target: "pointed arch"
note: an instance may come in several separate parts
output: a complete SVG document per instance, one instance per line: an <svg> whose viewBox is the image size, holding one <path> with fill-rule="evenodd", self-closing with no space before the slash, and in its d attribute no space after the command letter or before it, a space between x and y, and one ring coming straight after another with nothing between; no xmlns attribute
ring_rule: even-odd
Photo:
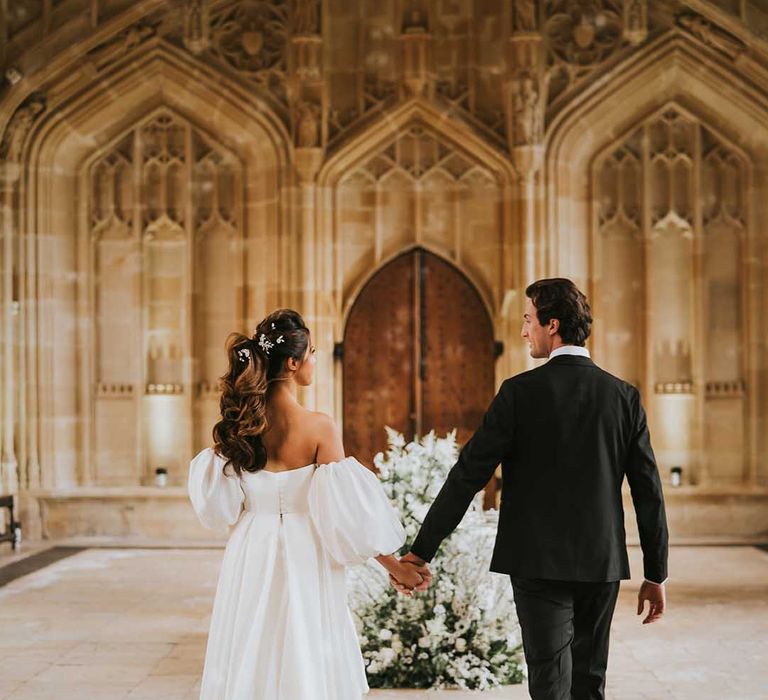
<svg viewBox="0 0 768 700"><path fill-rule="evenodd" d="M342 142L337 149L324 163L318 174L318 183L322 186L333 186L356 165L376 154L398 135L414 123L427 125L443 141L475 162L482 164L494 173L499 183L510 184L517 179L510 160L499 151L498 147L487 142L468 126L424 98L417 97L406 101L376 119L363 130Z"/></svg>
<svg viewBox="0 0 768 700"><path fill-rule="evenodd" d="M495 313L492 301L483 290L482 285L473 271L457 265L448 251L433 245L415 243L396 251L381 260L379 264L367 271L365 275L356 281L354 288L350 292L343 307L341 319L342 327L346 327L350 312L359 297L371 280L377 276L381 271L395 260L416 250L422 250L434 256L452 268L465 279L467 283L477 294L489 317L493 320Z"/></svg>
<svg viewBox="0 0 768 700"><path fill-rule="evenodd" d="M277 303L275 290L294 281L276 279L286 254L282 242L290 235L281 201L290 176L290 139L281 121L262 100L222 74L162 40L152 40L131 62L99 75L85 88L81 85L60 96L55 109L47 111L28 138L23 169L28 174L20 190L20 229L28 232L28 252L38 245L45 254L35 257L27 252L24 289L40 289L40 297L29 308L27 346L40 349L29 360L28 374L41 380L31 385L29 427L25 432L31 441L29 482L33 487L76 486L92 480L95 469L88 462L88 446L92 442L93 417L89 412L95 378L92 363L85 360L94 341L93 328L88 320L89 294L83 263L87 259L88 237L76 234L88 230L88 210L83 197L85 173L95 155L158 109L164 109L217 143L243 165L237 200L247 202L241 218L242 240L235 244L243 266L234 301L238 326L248 328L267 305ZM163 415L166 426L156 440L168 443L165 452L174 454L173 463L180 469L197 443L191 396L197 364L190 342L185 342L179 362L183 368L179 402ZM149 469L152 455L142 446L135 461L144 469ZM142 386L120 400L148 403ZM165 216L157 220L158 237L172 231ZM168 420L177 425L177 439L169 441ZM190 299L184 295L184 314L189 318L193 313ZM143 421L149 420L147 410L137 411ZM183 179L178 167L174 177ZM44 351L56 345L58 352ZM164 396L156 404L174 397Z"/></svg>
<svg viewBox="0 0 768 700"><path fill-rule="evenodd" d="M589 87L555 118L546 137L545 177L549 185L546 204L547 235L540 245L550 251L549 266L554 274L571 276L588 287L590 297L599 296L601 270L595 244L597 213L596 169L610 151L619 147L643 124L653 123L671 109L688 123L698 125L738 159L744 171L744 247L740 275L744 319L745 415L744 461L741 470L733 468L736 483L755 483L761 478L758 472L759 441L756 421L760 410L758 369L766 360L759 338L766 333L765 321L755 311L763 305L767 290L760 282L761 275L756 236L768 226L768 212L756 206L756 198L768 195L768 176L752 165L768 158L768 129L762 116L768 108L768 98L723 61L675 30L657 39L626 60L606 81ZM690 458L694 479L707 477L701 456L706 451L705 436L707 429L705 398L707 382L701 359L706 336L700 319L690 340L700 360L693 359L691 396L668 401L652 386L642 386L651 422L656 424L662 463ZM648 149L640 137L634 148L638 159L637 172L644 172L645 187L656 184L662 174L654 175L648 165ZM674 438L663 438L663 427L674 424L691 436L690 450L676 450ZM645 332L637 340L641 345L641 364L648 368L659 366ZM659 223L679 232L688 212L673 212ZM692 312L703 319L701 289L691 298ZM689 235L701 237L703 229L701 222L691 221ZM596 305L596 341L599 347L601 309ZM625 377L632 380L654 381L654 371L644 370L644 377ZM620 217L625 235L635 225ZM680 162L680 178L694 164ZM722 391L740 392L738 381ZM643 320L649 316L645 306L638 313ZM672 385L687 390L685 380ZM643 256L646 265L652 265L653 257ZM643 279L653 272L642 270Z"/></svg>
<svg viewBox="0 0 768 700"><path fill-rule="evenodd" d="M508 231L510 217L510 190L515 176L510 161L493 146L422 98L415 98L404 103L347 141L321 166L317 179L322 194L319 231L324 247L332 251L337 318L343 320L361 286L381 264L416 246L433 250L471 277L495 320L504 292L518 278L516 261L511 258L509 240L515 233ZM439 208L432 207L427 190L434 176L451 184L441 192Z"/></svg>

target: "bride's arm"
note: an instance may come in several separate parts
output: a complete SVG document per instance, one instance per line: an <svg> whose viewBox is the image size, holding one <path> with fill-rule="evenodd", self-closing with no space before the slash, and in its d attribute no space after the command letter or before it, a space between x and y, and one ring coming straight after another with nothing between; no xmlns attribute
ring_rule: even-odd
<svg viewBox="0 0 768 700"><path fill-rule="evenodd" d="M318 413L317 464L324 464L341 461L345 458L345 454L341 434L332 418L322 413ZM389 573L397 582L407 589L415 588L421 584L427 575L426 568L400 562L393 554L385 555L381 554L375 558Z"/></svg>

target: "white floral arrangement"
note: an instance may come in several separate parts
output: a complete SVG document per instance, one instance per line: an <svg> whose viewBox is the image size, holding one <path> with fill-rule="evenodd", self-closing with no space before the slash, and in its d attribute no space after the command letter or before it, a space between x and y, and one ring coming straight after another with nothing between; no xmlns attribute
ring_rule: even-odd
<svg viewBox="0 0 768 700"><path fill-rule="evenodd" d="M517 621L509 578L489 571L498 515L496 511L483 512L481 491L454 534L445 540L430 566L434 578L430 588L409 598L399 594L390 586L384 569L373 560L372 566L349 568L350 604L354 613L370 686L382 688L455 688L484 690L503 685L522 682L524 665ZM398 509L407 534L405 552L415 537L426 513L458 455L455 430L443 438L436 437L434 432L407 444L401 434L387 427L389 445L386 454L380 452L374 459L381 481L393 504Z"/></svg>

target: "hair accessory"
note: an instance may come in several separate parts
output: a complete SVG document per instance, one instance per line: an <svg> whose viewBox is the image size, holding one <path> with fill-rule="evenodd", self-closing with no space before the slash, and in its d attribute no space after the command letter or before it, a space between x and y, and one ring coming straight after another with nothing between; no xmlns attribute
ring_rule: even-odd
<svg viewBox="0 0 768 700"><path fill-rule="evenodd" d="M250 350L247 348L242 348L237 351L237 355L240 362L247 363L250 357Z"/></svg>
<svg viewBox="0 0 768 700"><path fill-rule="evenodd" d="M274 329L276 328L274 327L276 327L274 322L271 323L271 328Z"/></svg>
<svg viewBox="0 0 768 700"><path fill-rule="evenodd" d="M258 343L259 345L266 355L269 355L270 348L274 347L274 343L269 340L263 332L259 338Z"/></svg>
<svg viewBox="0 0 768 700"><path fill-rule="evenodd" d="M278 344L282 343L284 342L284 338L283 335L280 335L276 340L275 342Z"/></svg>

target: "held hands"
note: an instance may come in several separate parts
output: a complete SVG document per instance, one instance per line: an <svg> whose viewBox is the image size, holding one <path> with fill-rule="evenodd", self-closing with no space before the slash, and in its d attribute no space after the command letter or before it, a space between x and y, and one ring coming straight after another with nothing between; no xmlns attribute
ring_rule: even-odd
<svg viewBox="0 0 768 700"><path fill-rule="evenodd" d="M649 610L647 616L643 619L642 624L648 624L656 621L660 619L664 613L666 605L666 597L664 584L653 583L648 581L644 581L640 589L638 597L638 615L642 615L646 600L649 602Z"/></svg>
<svg viewBox="0 0 768 700"><path fill-rule="evenodd" d="M431 583L432 579L432 575L426 563L414 554L408 553L399 560L397 571L390 571L390 583L397 591L409 597L413 595L413 591L423 591L427 589Z"/></svg>

